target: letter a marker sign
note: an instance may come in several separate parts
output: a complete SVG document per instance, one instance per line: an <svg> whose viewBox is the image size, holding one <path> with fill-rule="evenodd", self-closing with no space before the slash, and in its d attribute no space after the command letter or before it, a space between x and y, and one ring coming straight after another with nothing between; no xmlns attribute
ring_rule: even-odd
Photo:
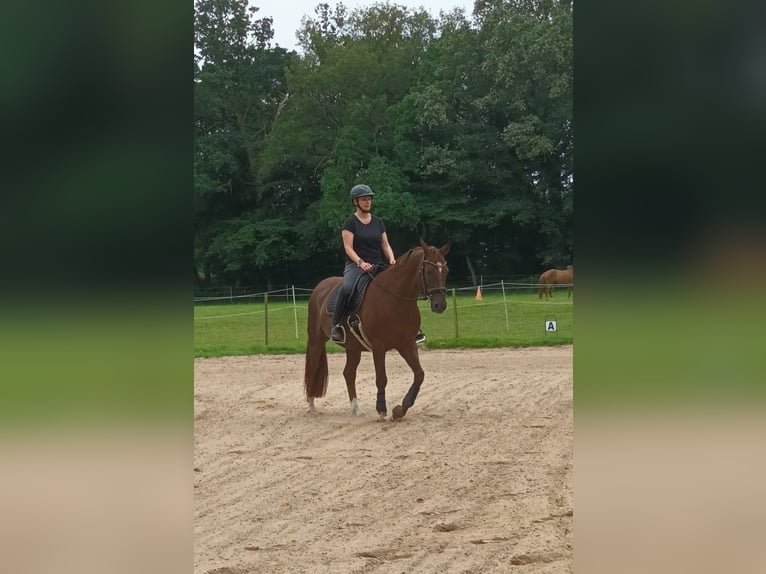
<svg viewBox="0 0 766 574"><path fill-rule="evenodd" d="M557 321L555 320L547 320L545 323L545 329L546 333L551 332L556 332L557 330Z"/></svg>

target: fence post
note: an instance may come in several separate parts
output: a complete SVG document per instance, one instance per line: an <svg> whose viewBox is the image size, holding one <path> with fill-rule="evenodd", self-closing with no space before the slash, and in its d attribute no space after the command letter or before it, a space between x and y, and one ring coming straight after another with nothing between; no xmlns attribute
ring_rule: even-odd
<svg viewBox="0 0 766 574"><path fill-rule="evenodd" d="M295 333L296 339L297 341L299 338L298 333L297 310L295 291L295 288L293 283L292 288L292 293L294 312Z"/></svg>
<svg viewBox="0 0 766 574"><path fill-rule="evenodd" d="M268 292L264 292L264 314L265 344L268 348L269 341L268 334Z"/></svg>
<svg viewBox="0 0 766 574"><path fill-rule="evenodd" d="M507 330L510 331L509 318L508 313L508 309L506 300L506 296L504 286L504 280L501 279L501 285L503 296L503 300L505 309L505 313Z"/></svg>
<svg viewBox="0 0 766 574"><path fill-rule="evenodd" d="M458 334L458 315L457 308L456 293L456 289L452 288L453 307L454 311L455 334L455 338L457 339L459 335Z"/></svg>

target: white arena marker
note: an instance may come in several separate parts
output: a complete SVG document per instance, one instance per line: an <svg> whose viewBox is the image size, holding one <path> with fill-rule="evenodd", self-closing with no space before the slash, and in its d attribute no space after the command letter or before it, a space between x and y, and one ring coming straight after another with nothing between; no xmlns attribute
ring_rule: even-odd
<svg viewBox="0 0 766 574"><path fill-rule="evenodd" d="M557 321L553 320L547 320L545 326L545 331L548 332L556 332L557 330Z"/></svg>

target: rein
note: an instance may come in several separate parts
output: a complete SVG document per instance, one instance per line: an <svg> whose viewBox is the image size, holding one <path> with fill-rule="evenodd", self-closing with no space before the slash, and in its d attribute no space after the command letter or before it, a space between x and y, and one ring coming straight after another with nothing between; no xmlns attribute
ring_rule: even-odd
<svg viewBox="0 0 766 574"><path fill-rule="evenodd" d="M442 269L448 270L446 264L430 262L424 259L421 264L420 273L420 291L418 296L413 298L402 295L389 289L375 279L371 273L367 272L371 277L371 283L377 283L378 287L390 294L401 299L412 301L416 301L423 298L429 300L434 293L440 292L446 294L446 287L442 287L428 288L425 276L425 265L428 264L438 268L441 274ZM408 257L412 252L414 250L409 250Z"/></svg>

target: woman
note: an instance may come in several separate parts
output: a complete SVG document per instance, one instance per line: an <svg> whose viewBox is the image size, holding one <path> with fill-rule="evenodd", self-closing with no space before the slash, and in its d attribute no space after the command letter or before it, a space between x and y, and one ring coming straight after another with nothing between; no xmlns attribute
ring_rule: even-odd
<svg viewBox="0 0 766 574"><path fill-rule="evenodd" d="M335 305L331 338L334 342L345 343L345 331L342 325L342 321L349 296L356 281L361 274L372 270L374 266L387 260L389 265L396 265L396 260L388 239L383 221L371 213L372 200L374 193L368 185L360 184L351 189L350 198L356 210L346 221L341 233L346 259L344 270L344 280ZM425 339L425 335L419 332L415 342L422 343Z"/></svg>

